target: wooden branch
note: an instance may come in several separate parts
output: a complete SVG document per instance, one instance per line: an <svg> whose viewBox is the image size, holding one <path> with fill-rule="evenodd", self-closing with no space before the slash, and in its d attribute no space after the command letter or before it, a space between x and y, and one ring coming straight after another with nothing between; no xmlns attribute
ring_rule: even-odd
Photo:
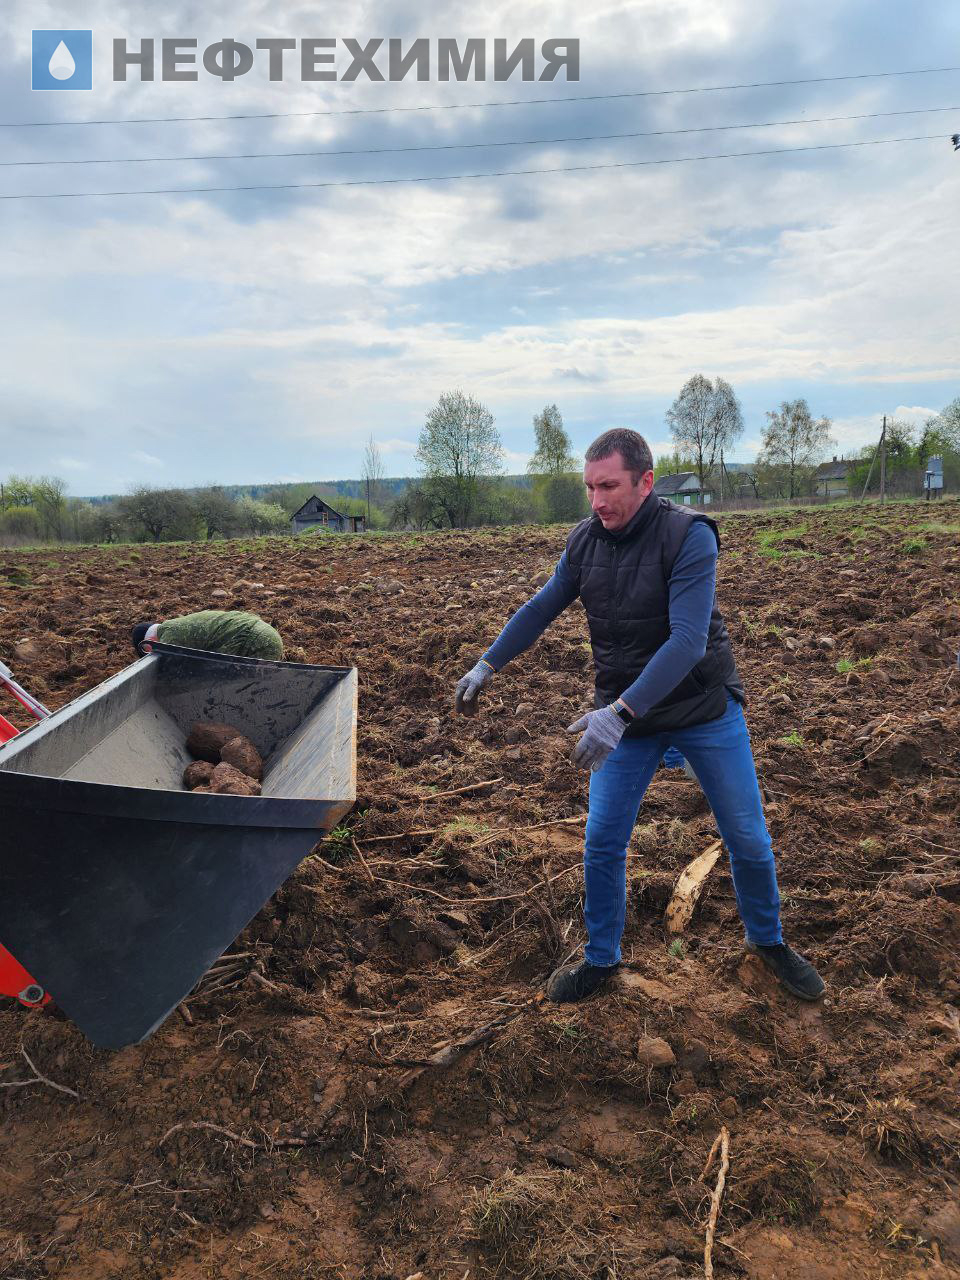
<svg viewBox="0 0 960 1280"><path fill-rule="evenodd" d="M374 883L374 877L359 847L355 838L351 835L351 845L355 853L362 865L370 883Z"/></svg>
<svg viewBox="0 0 960 1280"><path fill-rule="evenodd" d="M409 831L377 836L363 837L363 843L366 844L391 840L398 840L418 836L436 834L444 830L443 826L429 829L416 829Z"/></svg>
<svg viewBox="0 0 960 1280"><path fill-rule="evenodd" d="M540 823L511 827L494 828L484 835L508 834L519 831L530 831L553 825L566 825L585 822L586 814L572 817L549 820ZM391 840L398 840L418 836L436 834L446 831L447 827L437 827L429 829L419 829L385 835L366 837L362 839L362 843L366 844Z"/></svg>
<svg viewBox="0 0 960 1280"><path fill-rule="evenodd" d="M431 1055L423 1064L408 1072L399 1082L400 1088L405 1088L416 1080L429 1068L447 1068L460 1059L465 1053L489 1041L507 1026L521 1016L530 1003L522 1008L500 1017L484 1025L460 1040L452 1042Z"/></svg>
<svg viewBox="0 0 960 1280"><path fill-rule="evenodd" d="M158 1146L162 1146L171 1137L178 1132L192 1130L209 1130L250 1149L268 1151L274 1148L286 1148L310 1145L318 1141L318 1137L296 1138L272 1138L265 1134L263 1142L256 1142L215 1123L204 1121L181 1122L167 1131L159 1141Z"/></svg>
<svg viewBox="0 0 960 1280"><path fill-rule="evenodd" d="M265 989L274 992L278 992L283 989L277 984L267 979L257 967L252 968L247 976Z"/></svg>
<svg viewBox="0 0 960 1280"><path fill-rule="evenodd" d="M443 792L426 794L419 794L407 798L420 802L450 797L478 790L504 782L503 776L493 779L476 783Z"/></svg>
<svg viewBox="0 0 960 1280"><path fill-rule="evenodd" d="M261 1144L245 1138L222 1126L206 1121L180 1122L168 1130L159 1141L158 1146L163 1146L169 1138L178 1132L203 1129L212 1131L220 1134L239 1144L255 1150L261 1149Z"/></svg>
<svg viewBox="0 0 960 1280"><path fill-rule="evenodd" d="M680 875L665 913L665 924L667 932L672 935L680 935L689 923L706 879L719 857L722 847L722 841L718 839L713 842L697 857L690 862Z"/></svg>
<svg viewBox="0 0 960 1280"><path fill-rule="evenodd" d="M550 877L548 881L539 881L525 890L503 895L472 898L452 898L426 886L394 880L379 876L372 877L375 881L394 887L400 887L434 897L445 903L462 908L522 898L566 875L581 868L582 863L578 863ZM323 886L303 885L308 892L325 893ZM330 868L338 871L342 868Z"/></svg>
<svg viewBox="0 0 960 1280"><path fill-rule="evenodd" d="M710 1209L705 1234L704 1259L704 1270L705 1280L713 1280L713 1269L712 1254L721 1201L724 1193L726 1177L729 1167L729 1132L724 1125L713 1145L704 1170L704 1176L710 1167L718 1147L720 1152L720 1166L715 1187L711 1195Z"/></svg>
<svg viewBox="0 0 960 1280"><path fill-rule="evenodd" d="M21 1046L20 1052L34 1074L30 1080L0 1083L0 1088L10 1088L23 1087L38 1083L44 1084L56 1090L69 1095L78 1100L79 1096L78 1092L66 1086L54 1082L39 1071L25 1049Z"/></svg>

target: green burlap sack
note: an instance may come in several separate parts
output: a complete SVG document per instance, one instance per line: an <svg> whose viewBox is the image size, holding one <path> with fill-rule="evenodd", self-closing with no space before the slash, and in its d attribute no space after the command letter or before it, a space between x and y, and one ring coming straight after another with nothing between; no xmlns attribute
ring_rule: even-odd
<svg viewBox="0 0 960 1280"><path fill-rule="evenodd" d="M162 622L159 626L157 638L160 642L208 651L239 655L260 659L277 661L283 658L283 642L278 632L254 614L241 611L205 610Z"/></svg>

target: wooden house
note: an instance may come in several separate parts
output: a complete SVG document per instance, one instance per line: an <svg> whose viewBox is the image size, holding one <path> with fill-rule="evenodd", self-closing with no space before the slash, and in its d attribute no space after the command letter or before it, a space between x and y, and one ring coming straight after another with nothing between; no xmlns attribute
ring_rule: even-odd
<svg viewBox="0 0 960 1280"><path fill-rule="evenodd" d="M709 504L713 499L713 492L708 489L701 490L697 473L686 472L662 476L655 482L654 491L660 496L668 497L677 504L686 505L696 504L701 505Z"/></svg>
<svg viewBox="0 0 960 1280"><path fill-rule="evenodd" d="M847 497L849 492L848 475L853 463L833 456L832 462L820 464L814 472L815 490L817 496L832 498Z"/></svg>
<svg viewBox="0 0 960 1280"><path fill-rule="evenodd" d="M312 495L291 517L292 533L297 534L307 531L318 530L342 533L356 533L365 531L365 517L361 515L342 515L316 495Z"/></svg>

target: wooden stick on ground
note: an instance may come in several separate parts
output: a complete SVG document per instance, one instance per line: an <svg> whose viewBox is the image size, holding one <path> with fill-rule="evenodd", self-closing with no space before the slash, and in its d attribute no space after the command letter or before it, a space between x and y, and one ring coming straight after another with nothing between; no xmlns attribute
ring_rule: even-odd
<svg viewBox="0 0 960 1280"><path fill-rule="evenodd" d="M545 886L547 882L539 881L525 890L502 895L471 898L454 898L443 894L424 885L394 880L375 875L374 880L384 884L426 894L448 904L464 909L474 906L522 898ZM550 877L550 882L581 869L582 864L578 863ZM322 893L326 891L324 887L306 884L302 886L309 892ZM327 863L322 859L316 858L331 870L340 874L345 874L344 869Z"/></svg>
<svg viewBox="0 0 960 1280"><path fill-rule="evenodd" d="M503 777L497 778L472 784L454 789L436 793L424 794L418 794L410 798L419 802L450 797L478 790L495 785L504 781Z"/></svg>
<svg viewBox="0 0 960 1280"><path fill-rule="evenodd" d="M451 1042L430 1056L423 1062L400 1079L399 1088L405 1088L416 1080L430 1067L443 1068L449 1067L470 1050L488 1042L507 1026L521 1016L535 1001L530 999L521 1008L513 1010L486 1024L459 1040Z"/></svg>
<svg viewBox="0 0 960 1280"><path fill-rule="evenodd" d="M20 1053L34 1074L30 1080L5 1082L0 1083L0 1088L9 1088L24 1087L36 1083L44 1084L56 1090L69 1095L79 1100L79 1094L74 1089L54 1082L40 1072L35 1065L25 1049L21 1046Z"/></svg>
<svg viewBox="0 0 960 1280"><path fill-rule="evenodd" d="M282 989L279 985L267 979L264 974L260 971L259 967L255 965L247 974L247 978L252 980L263 988L272 992L280 992Z"/></svg>
<svg viewBox="0 0 960 1280"><path fill-rule="evenodd" d="M585 821L587 815L576 815L578 816L549 820L538 823L512 827L493 828L486 835L509 834L519 831L528 831L541 829L548 826L577 824ZM446 831L446 826L427 829L418 829L381 835L360 838L363 844L393 840L399 840L417 836L436 834Z"/></svg>
<svg viewBox="0 0 960 1280"><path fill-rule="evenodd" d="M712 1147L701 1177L705 1177L711 1166L718 1147L720 1152L720 1166L715 1187L711 1195L710 1209L705 1234L704 1259L704 1270L705 1280L713 1280L713 1269L712 1254L721 1201L724 1193L726 1177L729 1167L729 1132L724 1125Z"/></svg>
<svg viewBox="0 0 960 1280"><path fill-rule="evenodd" d="M355 838L351 835L351 845L355 853L362 865L370 883L374 883L374 877L357 843Z"/></svg>
<svg viewBox="0 0 960 1280"><path fill-rule="evenodd" d="M302 1138L284 1137L272 1138L266 1134L262 1142L253 1141L215 1123L204 1121L181 1122L168 1130L159 1141L158 1146L163 1146L170 1137L179 1132L191 1130L209 1130L251 1149L268 1151L274 1148L307 1147L319 1139L307 1137Z"/></svg>
<svg viewBox="0 0 960 1280"><path fill-rule="evenodd" d="M667 932L672 935L678 935L683 932L690 920L706 879L718 859L722 846L722 841L718 839L713 842L697 858L693 859L681 873L666 911L665 922Z"/></svg>
<svg viewBox="0 0 960 1280"><path fill-rule="evenodd" d="M159 1141L158 1146L163 1146L169 1138L178 1132L189 1130L206 1129L220 1134L242 1145L258 1151L262 1145L249 1139L245 1138L222 1126L206 1121L181 1122L169 1129Z"/></svg>

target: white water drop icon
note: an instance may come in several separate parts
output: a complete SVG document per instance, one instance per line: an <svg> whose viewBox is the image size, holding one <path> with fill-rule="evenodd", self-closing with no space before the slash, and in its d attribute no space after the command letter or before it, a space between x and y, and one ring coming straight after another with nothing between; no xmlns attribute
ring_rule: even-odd
<svg viewBox="0 0 960 1280"><path fill-rule="evenodd" d="M57 46L49 62L48 69L51 76L56 79L62 81L70 79L76 71L76 63L64 41L62 39Z"/></svg>

